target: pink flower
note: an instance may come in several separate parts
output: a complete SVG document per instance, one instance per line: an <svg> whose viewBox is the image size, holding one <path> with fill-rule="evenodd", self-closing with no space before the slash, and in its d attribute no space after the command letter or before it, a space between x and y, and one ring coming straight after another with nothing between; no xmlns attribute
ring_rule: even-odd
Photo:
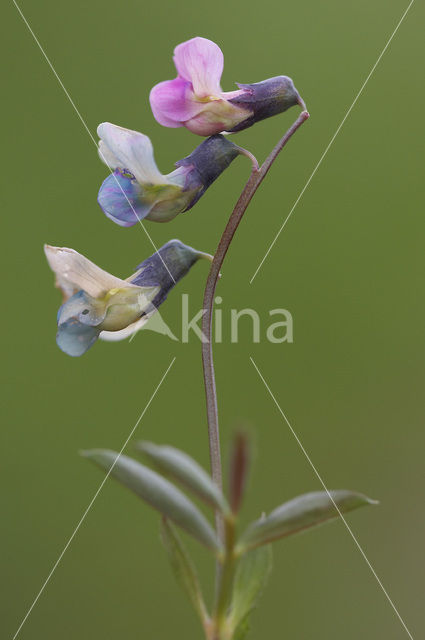
<svg viewBox="0 0 425 640"><path fill-rule="evenodd" d="M284 111L295 104L304 105L290 78L282 75L259 83L238 85L239 90L231 92L223 92L220 85L223 68L223 54L219 46L206 38L196 37L177 46L174 52L174 61L178 74L176 79L162 82L153 87L150 94L150 102L155 119L162 125L173 128L184 126L194 133L203 136L208 136L225 131L234 132L247 128L258 121Z"/></svg>

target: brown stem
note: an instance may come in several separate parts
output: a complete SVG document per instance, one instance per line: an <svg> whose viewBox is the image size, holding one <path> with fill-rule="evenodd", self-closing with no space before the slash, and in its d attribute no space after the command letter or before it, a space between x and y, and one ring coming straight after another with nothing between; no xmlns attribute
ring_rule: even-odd
<svg viewBox="0 0 425 640"><path fill-rule="evenodd" d="M202 330L203 336L202 351L204 378L206 397L208 428L211 470L213 479L217 486L222 488L222 473L216 389L212 345L212 319L215 291L221 268L228 249L238 226L252 198L280 152L295 132L309 117L309 113L305 109L277 144L259 169L253 163L253 170L236 204L225 228L214 256L206 284L204 296ZM223 522L221 516L217 512L216 517L217 533L223 541Z"/></svg>

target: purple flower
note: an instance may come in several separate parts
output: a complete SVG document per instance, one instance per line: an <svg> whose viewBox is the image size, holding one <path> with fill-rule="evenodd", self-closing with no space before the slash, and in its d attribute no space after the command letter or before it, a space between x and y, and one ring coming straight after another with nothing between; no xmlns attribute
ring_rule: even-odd
<svg viewBox="0 0 425 640"><path fill-rule="evenodd" d="M222 136L213 136L204 141L187 157L177 162L175 171L163 176L155 163L151 141L146 135L108 123L102 123L98 128L100 157L114 172L104 180L99 191L98 202L105 214L119 225L129 227L144 219L162 222L170 221L177 215L192 208L205 191L240 152L240 148Z"/></svg>
<svg viewBox="0 0 425 640"><path fill-rule="evenodd" d="M203 136L213 135L224 131L235 132L246 128L258 121L279 113L297 104L305 107L291 79L285 76L280 76L253 84L238 84L239 90L231 92L223 92L220 85L221 76L223 71L223 54L219 46L206 38L196 37L177 46L174 52L174 61L178 74L177 78L159 83L150 92L150 102L154 116L159 123L168 127L179 127L184 126L194 133Z"/></svg>

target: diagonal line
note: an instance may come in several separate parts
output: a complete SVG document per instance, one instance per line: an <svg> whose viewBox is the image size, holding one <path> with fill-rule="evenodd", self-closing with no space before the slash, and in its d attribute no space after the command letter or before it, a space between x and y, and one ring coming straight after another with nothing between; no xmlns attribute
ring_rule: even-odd
<svg viewBox="0 0 425 640"><path fill-rule="evenodd" d="M320 166L351 112L354 107L375 70L401 25L415 0L411 0L408 6L381 52L353 101L320 158L284 221L262 259L250 280L251 285L276 242L302 197Z"/></svg>
<svg viewBox="0 0 425 640"><path fill-rule="evenodd" d="M15 640L39 599L57 568L70 545L92 507L94 503L110 475L119 458L130 440L165 379L176 359L174 356L169 365L151 396L149 400L129 434L113 463L97 490L70 537L39 591L14 635L12 640Z"/></svg>
<svg viewBox="0 0 425 640"><path fill-rule="evenodd" d="M20 8L15 0L12 1L41 52L47 63L54 75L85 129L96 148L103 161L109 169L111 174L126 200L132 211L159 257L174 283L176 282L173 276L168 268L146 228L141 219L139 219L133 206L116 177L113 170L109 165L104 155L98 147L96 140L90 130L88 126L77 107L63 83L46 53Z"/></svg>
<svg viewBox="0 0 425 640"><path fill-rule="evenodd" d="M282 409L251 355L250 360L283 418L306 458L313 470L320 483L323 487L336 510L365 561L387 599L410 639L413 640L413 637L410 632L401 616L371 564L361 546L339 508L335 502L332 496L306 450Z"/></svg>

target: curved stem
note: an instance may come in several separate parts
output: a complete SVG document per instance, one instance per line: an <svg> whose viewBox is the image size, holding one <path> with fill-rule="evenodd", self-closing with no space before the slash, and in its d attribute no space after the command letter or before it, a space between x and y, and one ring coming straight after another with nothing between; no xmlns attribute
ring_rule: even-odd
<svg viewBox="0 0 425 640"><path fill-rule="evenodd" d="M203 335L202 354L207 411L210 457L212 477L218 487L222 489L222 473L216 389L212 345L212 318L215 292L217 283L220 276L220 270L229 247L238 226L252 198L280 152L299 127L309 118L309 114L305 109L277 144L259 169L254 162L252 172L236 204L225 228L214 256L206 284L204 296L202 330ZM216 514L217 531L221 539L223 539L223 522L221 516Z"/></svg>

